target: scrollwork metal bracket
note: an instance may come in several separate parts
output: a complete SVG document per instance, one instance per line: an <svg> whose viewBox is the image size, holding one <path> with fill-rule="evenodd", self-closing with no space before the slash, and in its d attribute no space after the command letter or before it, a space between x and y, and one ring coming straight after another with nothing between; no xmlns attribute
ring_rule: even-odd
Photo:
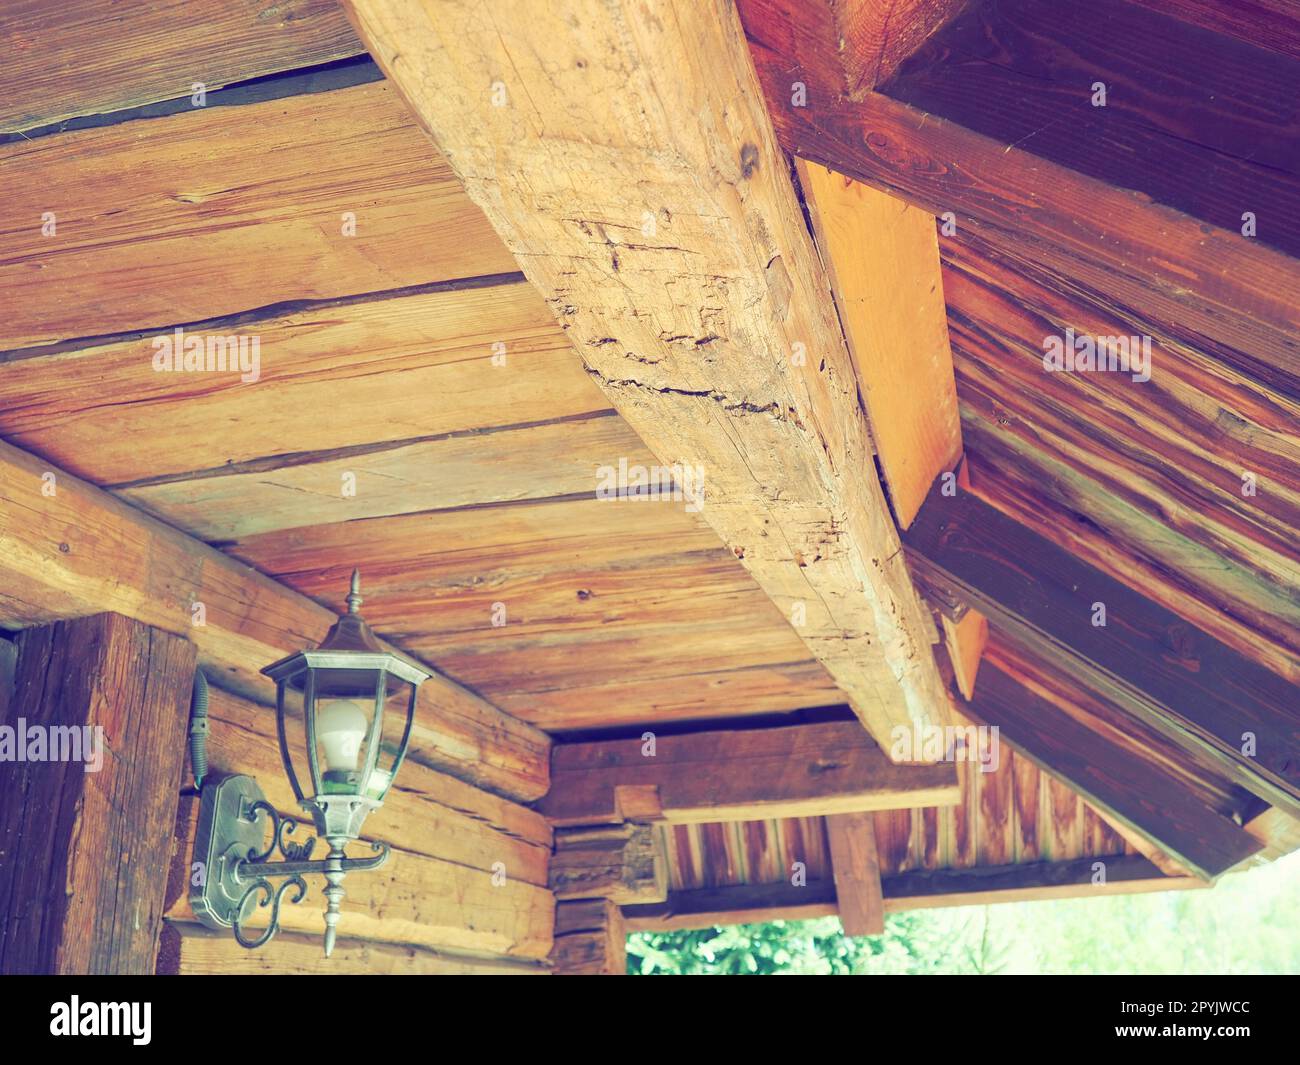
<svg viewBox="0 0 1300 1065"><path fill-rule="evenodd" d="M299 904L307 894L306 875L319 874L326 878L325 954L332 953L343 895L342 882L346 873L376 869L390 857L387 844L371 843L375 857L347 858L342 839L329 839L330 853L322 860L309 860L317 839L313 837L301 842L290 839L299 823L282 815L267 801L251 776L231 776L203 787L191 882L190 904L199 920L210 928L230 928L241 945L254 950L270 942L280 928L280 908L289 889L297 889L288 903ZM267 926L254 936L245 927L247 921L269 907ZM285 878L278 888L273 888L270 878ZM283 860L270 860L277 850Z"/></svg>

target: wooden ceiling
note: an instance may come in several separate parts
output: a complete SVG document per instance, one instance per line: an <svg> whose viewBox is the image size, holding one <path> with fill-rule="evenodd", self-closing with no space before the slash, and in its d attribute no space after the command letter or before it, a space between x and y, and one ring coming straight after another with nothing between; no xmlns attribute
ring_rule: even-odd
<svg viewBox="0 0 1300 1065"><path fill-rule="evenodd" d="M1300 120L1300 7L1188 0L919 3L873 52L872 17L851 5L752 0L703 6L689 16L754 62L736 82L762 86L743 117L706 98L754 143L762 190L744 201L752 225L721 229L680 170L653 171L673 122L628 133L618 101L565 112L562 84L549 104L578 130L600 127L622 154L604 154L558 123L548 152L588 169L543 182L533 139L513 144L472 91L427 93L394 53L394 4L353 4L388 80L334 2L304 2L273 20L255 4L206 1L117 22L76 0L53 31L43 4L16 4L4 17L15 60L0 71L0 294L0 438L335 609L352 566L362 565L367 616L382 634L504 712L556 735L723 721L851 703L879 737L919 705L945 721L951 700L929 651L944 623L918 604L899 544L936 474L966 454L969 488L1000 514L1187 624L1195 654L1164 632L1162 654L1193 675L1209 641L1280 680L1260 698L1257 723L1274 744L1257 763L1218 735L1196 747L1134 715L1129 690L1072 691L1051 644L995 633L983 675L996 695L966 707L1027 753L964 794L981 812L971 833L934 810L874 814L889 873L1134 853L1080 795L1154 852L1212 876L1261 846L1243 827L1271 804L1300 811ZM666 829L680 892L768 882L792 832L817 853L825 828L817 820ZM598 467L684 459L738 453L702 514L680 502L594 499ZM1043 338L1063 331L1152 337L1152 378L1042 372ZM259 375L156 372L155 340L174 331L259 337ZM835 228L835 181L908 218L873 222L874 232L925 232L915 268L897 251L846 271L860 234ZM643 165L638 195L684 205L650 214L680 257L568 224L601 210L610 228L643 225L614 174ZM814 348L840 376L812 387L765 343L826 335ZM902 326L871 315L870 300L903 302L889 272L925 279ZM835 599L821 575L873 568L862 602ZM719 311L728 291L685 262L706 248L745 297ZM1046 742L1079 722L1095 774ZM950 345L953 406L918 364ZM752 258L770 242L783 250L781 272L749 275ZM1038 735L1029 698L1062 715L1059 732ZM885 402L907 410L910 396L931 421L889 423ZM791 611L804 597L826 609L801 631ZM1182 818L1152 812L1153 773ZM56 58L100 39L71 77ZM0 624L28 624L33 612L9 602ZM762 547L770 522L794 549ZM711 390L739 399L716 420ZM772 402L781 424L742 417ZM449 34L468 15L454 3L445 12ZM892 369L878 339L898 330ZM1035 559L1006 556L1034 579Z"/></svg>

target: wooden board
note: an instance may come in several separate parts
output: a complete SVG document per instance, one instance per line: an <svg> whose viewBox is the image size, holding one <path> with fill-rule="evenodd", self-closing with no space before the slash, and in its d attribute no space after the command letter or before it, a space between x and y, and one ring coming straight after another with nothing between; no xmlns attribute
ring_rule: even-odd
<svg viewBox="0 0 1300 1065"><path fill-rule="evenodd" d="M11 182L0 215L6 253L0 264L0 298L9 310L0 329L0 350L135 330L170 332L174 326L295 300L324 299L517 270L517 266L431 145L421 137L393 88L382 82L236 107L215 108L0 145L0 162ZM55 233L42 236L42 213L55 213ZM355 236L344 236L345 211L355 215ZM50 298L58 291L79 293L75 302Z"/></svg>
<svg viewBox="0 0 1300 1065"><path fill-rule="evenodd" d="M956 467L963 451L934 217L904 202L817 165L798 160L798 174L820 252L830 275L885 484L899 527L907 529L937 476Z"/></svg>
<svg viewBox="0 0 1300 1065"><path fill-rule="evenodd" d="M120 6L89 0L63 0L55 6L38 0L18 0L5 6L0 31L8 59L0 76L0 132L28 129L80 115L112 111L193 94L196 81L211 92L233 82L341 59L364 52L338 6L330 0L290 0L268 7L258 0L192 0Z"/></svg>
<svg viewBox="0 0 1300 1065"><path fill-rule="evenodd" d="M535 290L518 278L498 284L448 287L435 285L402 295L311 302L270 312L217 319L203 328L220 336L246 334L259 337L262 356L258 381L245 383L234 373L156 372L154 335L137 334L70 348L59 345L0 362L0 433L9 441L100 485L160 486L192 473L254 473L359 454L376 445L417 446L483 430L551 422L609 411L609 404L581 370L566 339ZM337 410L338 417L310 417L307 412ZM142 438L159 440L159 447L140 448ZM501 352L504 366L492 361Z"/></svg>
<svg viewBox="0 0 1300 1065"><path fill-rule="evenodd" d="M13 974L152 974L163 911L169 836L175 813L195 655L192 644L115 614L100 614L25 631L19 636L15 696L1 719L9 740L0 768L0 855L0 973ZM39 751L28 746L32 734L43 741Z"/></svg>
<svg viewBox="0 0 1300 1065"><path fill-rule="evenodd" d="M597 5L543 14L531 5L499 2L486 20L480 4L442 5L435 18L418 4L369 0L348 5L363 40L407 98L566 328L594 378L654 454L665 462L705 468L707 500L703 515L786 615L798 603L807 609L799 634L840 685L872 733L884 742L894 724L940 720L946 711L917 599L896 552L896 537L878 481L872 476L871 447L842 333L825 296L829 286L802 221L733 10L725 3L675 5L671 20L641 8ZM536 58L560 48L568 58L562 75ZM501 86L511 106L492 106L491 85L509 71Z"/></svg>
<svg viewBox="0 0 1300 1065"><path fill-rule="evenodd" d="M1079 561L1065 548L1017 524L966 490L950 498L935 491L905 539L911 564L939 572L1020 644L1035 648L1039 660L1055 660L1056 667L1094 690L1192 756L1208 760L1230 779L1270 801L1300 808L1300 719L1295 712L1294 686L1115 580ZM1254 752L1242 754L1253 737Z"/></svg>
<svg viewBox="0 0 1300 1065"><path fill-rule="evenodd" d="M850 721L772 728L655 736L652 756L643 737L558 745L553 749L551 790L538 807L554 825L580 825L640 818L680 824L814 815L950 804L958 798L956 774L953 764L896 765Z"/></svg>
<svg viewBox="0 0 1300 1065"><path fill-rule="evenodd" d="M109 609L194 642L212 681L264 702L274 699L273 686L258 672L261 666L319 641L338 614L290 590L82 481L0 442L0 624L17 628ZM421 686L410 757L505 795L530 801L547 790L549 741L541 732L497 710L483 699L436 672Z"/></svg>
<svg viewBox="0 0 1300 1065"><path fill-rule="evenodd" d="M843 930L846 936L878 935L884 933L884 912L879 863L874 831L873 816L870 812L831 815L825 819L833 864L836 899Z"/></svg>
<svg viewBox="0 0 1300 1065"><path fill-rule="evenodd" d="M215 932L194 924L167 921L162 932L157 972L168 975L392 975L545 975L550 971L542 965L502 958L482 958L401 944L379 943L345 937L339 939L331 956L326 959L318 939L302 934L282 933L266 946L253 952L242 947L226 932Z"/></svg>
<svg viewBox="0 0 1300 1065"><path fill-rule="evenodd" d="M1125 0L1093 0L1084 7L1071 0L1019 0L1014 4L973 4L928 41L881 90L893 98L1114 187L1131 189L1227 232L1241 233L1245 211L1256 215L1256 240L1294 256L1300 253L1300 129L1296 128L1294 102L1300 95L1300 62L1157 14ZM1098 106L1097 84L1107 87L1104 105Z"/></svg>

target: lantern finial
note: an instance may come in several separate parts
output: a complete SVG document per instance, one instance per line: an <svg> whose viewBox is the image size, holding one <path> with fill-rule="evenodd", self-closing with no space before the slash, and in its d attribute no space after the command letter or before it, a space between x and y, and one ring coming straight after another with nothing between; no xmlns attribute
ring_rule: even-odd
<svg viewBox="0 0 1300 1065"><path fill-rule="evenodd" d="M348 613L354 615L359 613L359 608L363 601L360 592L360 576L359 569L354 569L351 576L350 592L346 599Z"/></svg>

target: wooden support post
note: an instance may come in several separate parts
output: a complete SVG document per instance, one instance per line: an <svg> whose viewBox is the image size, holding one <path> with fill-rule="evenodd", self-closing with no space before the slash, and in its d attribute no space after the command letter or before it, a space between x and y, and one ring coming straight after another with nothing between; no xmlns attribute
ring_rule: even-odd
<svg viewBox="0 0 1300 1065"><path fill-rule="evenodd" d="M0 722L0 970L7 974L148 974L154 971L181 775L196 652L189 642L116 614L102 614L26 630L19 635L15 692Z"/></svg>
<svg viewBox="0 0 1300 1065"><path fill-rule="evenodd" d="M550 958L556 975L622 975L626 967L626 935L622 912L616 904L607 899L559 902L556 907L555 940Z"/></svg>
<svg viewBox="0 0 1300 1065"><path fill-rule="evenodd" d="M826 820L840 918L845 936L877 935L884 933L884 908L878 855L872 813L853 813L830 816Z"/></svg>
<svg viewBox="0 0 1300 1065"><path fill-rule="evenodd" d="M668 876L667 859L659 831L650 825L625 823L614 825L561 829L555 832L555 851L550 864L550 887L558 900L606 898L620 905L664 902L667 898Z"/></svg>

